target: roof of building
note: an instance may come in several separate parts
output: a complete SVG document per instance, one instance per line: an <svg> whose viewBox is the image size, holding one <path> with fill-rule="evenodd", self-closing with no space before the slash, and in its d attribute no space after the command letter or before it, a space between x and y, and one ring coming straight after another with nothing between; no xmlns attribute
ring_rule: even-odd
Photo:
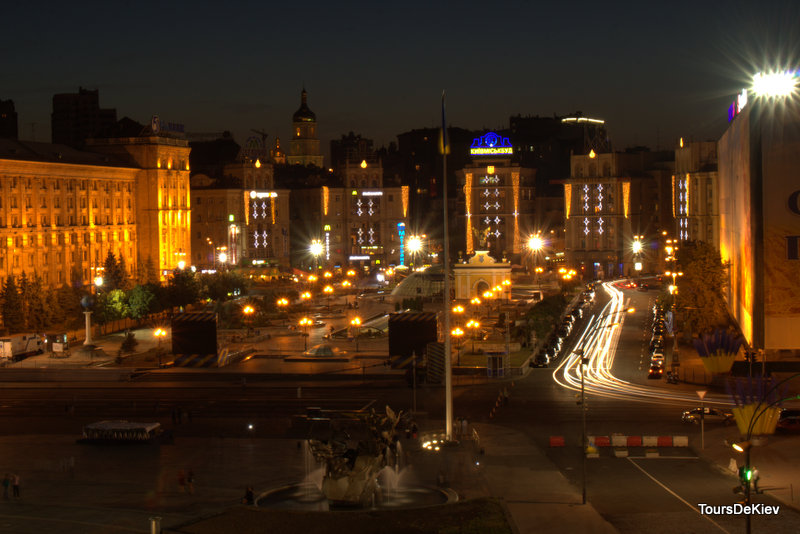
<svg viewBox="0 0 800 534"><path fill-rule="evenodd" d="M293 122L316 122L316 116L309 108L307 104L307 93L304 88L301 94L301 105L299 109L294 113L293 118Z"/></svg>
<svg viewBox="0 0 800 534"><path fill-rule="evenodd" d="M30 141L22 141L11 139L0 139L0 159L86 165L121 167L133 167L130 162L112 155L80 150L65 145Z"/></svg>

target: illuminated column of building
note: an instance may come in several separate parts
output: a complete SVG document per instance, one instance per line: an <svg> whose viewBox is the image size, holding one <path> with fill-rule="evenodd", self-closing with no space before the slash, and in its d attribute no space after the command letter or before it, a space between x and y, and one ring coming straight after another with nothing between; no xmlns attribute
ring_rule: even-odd
<svg viewBox="0 0 800 534"><path fill-rule="evenodd" d="M466 253L470 254L474 253L473 234L471 217L472 209L472 173L465 173L465 194L466 210L465 208L466 216Z"/></svg>
<svg viewBox="0 0 800 534"><path fill-rule="evenodd" d="M572 184L564 184L565 202L565 219L569 220L570 214L571 204L572 188Z"/></svg>
<svg viewBox="0 0 800 534"><path fill-rule="evenodd" d="M622 186L623 196L623 207L624 217L627 218L629 217L630 197L630 182L623 182Z"/></svg>
<svg viewBox="0 0 800 534"><path fill-rule="evenodd" d="M520 180L520 176L518 172L514 172L512 175L512 189L514 210L513 211L514 218L513 241L513 253L517 254L521 252L521 245L519 229L519 202Z"/></svg>
<svg viewBox="0 0 800 534"><path fill-rule="evenodd" d="M409 193L410 189L409 186L401 186L402 204L402 208L403 218L406 218L408 216L409 198Z"/></svg>

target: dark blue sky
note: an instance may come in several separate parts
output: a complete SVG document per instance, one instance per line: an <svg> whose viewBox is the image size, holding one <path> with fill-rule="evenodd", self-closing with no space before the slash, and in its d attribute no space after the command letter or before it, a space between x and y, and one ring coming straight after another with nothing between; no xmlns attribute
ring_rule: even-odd
<svg viewBox="0 0 800 534"><path fill-rule="evenodd" d="M31 2L4 6L1 42L0 99L13 99L19 112L20 138L37 140L49 141L52 94L77 91L78 86L100 89L101 105L145 123L154 112L195 132L231 130L241 144L255 127L287 141L304 82L324 143L352 130L385 145L403 131L438 124L441 90L447 90L448 123L465 128L502 128L512 114L564 115L581 109L588 116L605 119L616 149L637 143L671 148L678 137L716 140L725 128L727 104L755 71L778 62L796 69L800 58L800 1L725 2L719 1L619 2L293 2L275 6L270 2L134 2L120 8L117 2Z"/></svg>

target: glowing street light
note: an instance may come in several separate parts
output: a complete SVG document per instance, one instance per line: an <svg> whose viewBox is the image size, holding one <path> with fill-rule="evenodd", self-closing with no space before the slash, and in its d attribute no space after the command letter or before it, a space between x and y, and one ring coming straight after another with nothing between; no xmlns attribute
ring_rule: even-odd
<svg viewBox="0 0 800 534"><path fill-rule="evenodd" d="M413 259L422 251L423 245L421 237L416 235L409 238L406 246L412 257L412 266L413 264Z"/></svg>
<svg viewBox="0 0 800 534"><path fill-rule="evenodd" d="M465 324L466 328L471 329L473 333L472 336L472 353L475 354L475 340L477 336L480 326L480 322L476 320L472 319Z"/></svg>
<svg viewBox="0 0 800 534"><path fill-rule="evenodd" d="M355 341L356 345L355 346L355 352L359 352L358 344L360 331L360 327L362 322L360 317L357 316L351 319L350 323L353 328Z"/></svg>
<svg viewBox="0 0 800 534"><path fill-rule="evenodd" d="M326 271L323 273L323 277L327 279L331 278L333 275L330 271Z"/></svg>
<svg viewBox="0 0 800 534"><path fill-rule="evenodd" d="M242 310L243 314L245 315L245 319L248 326L248 335L252 329L251 320L252 315L255 311L254 307L250 305L246 305Z"/></svg>
<svg viewBox="0 0 800 534"><path fill-rule="evenodd" d="M319 257L324 251L324 247L321 241L317 239L313 239L309 247L309 251L315 259L315 265L318 270L319 267Z"/></svg>
<svg viewBox="0 0 800 534"><path fill-rule="evenodd" d="M796 90L798 77L796 73L791 71L779 71L767 73L760 72L753 76L752 85L752 91L757 96L769 98L776 98L787 97L793 94Z"/></svg>
<svg viewBox="0 0 800 534"><path fill-rule="evenodd" d="M327 307L329 311L330 309L330 299L331 295L334 291L334 289L331 285L327 285L323 288L323 292L326 294L327 298Z"/></svg>
<svg viewBox="0 0 800 534"><path fill-rule="evenodd" d="M159 361L159 369L162 365L162 357L161 342L163 338L168 334L165 329L158 327L153 333L154 337L156 337L157 341L157 350Z"/></svg>
<svg viewBox="0 0 800 534"><path fill-rule="evenodd" d="M461 366L460 365L460 352L461 348L460 339L465 333L459 326L451 330L451 336L456 338L457 360L457 365Z"/></svg>
<svg viewBox="0 0 800 534"><path fill-rule="evenodd" d="M304 317L299 320L298 324L303 331L304 343L304 351L308 349L308 333L307 329L314 323L309 317Z"/></svg>
<svg viewBox="0 0 800 534"><path fill-rule="evenodd" d="M347 277L348 276L351 277L356 276L356 271L352 269L351 269L346 272Z"/></svg>

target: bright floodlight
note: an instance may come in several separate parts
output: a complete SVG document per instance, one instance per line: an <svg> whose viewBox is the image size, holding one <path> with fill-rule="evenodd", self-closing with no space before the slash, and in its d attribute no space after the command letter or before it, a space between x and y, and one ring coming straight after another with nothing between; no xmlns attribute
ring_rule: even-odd
<svg viewBox="0 0 800 534"><path fill-rule="evenodd" d="M535 251L540 251L543 247L544 244L542 238L538 236L531 236L528 241L528 249Z"/></svg>
<svg viewBox="0 0 800 534"><path fill-rule="evenodd" d="M638 239L633 241L632 246L633 253L637 254L641 252L642 250L642 243Z"/></svg>
<svg viewBox="0 0 800 534"><path fill-rule="evenodd" d="M322 243L318 240L313 240L309 248L310 252L313 256L317 256L321 255L323 251L323 247Z"/></svg>
<svg viewBox="0 0 800 534"><path fill-rule="evenodd" d="M103 277L99 276L98 276L94 278L94 282L95 286L99 287L103 285L104 281Z"/></svg>
<svg viewBox="0 0 800 534"><path fill-rule="evenodd" d="M409 240L407 246L408 250L414 253L419 252L422 248L422 243L421 239L417 236L412 236Z"/></svg>
<svg viewBox="0 0 800 534"><path fill-rule="evenodd" d="M757 73L753 78L753 85L752 90L756 95L764 97L785 97L791 95L795 90L797 83L797 77L796 73L789 71L766 73Z"/></svg>

